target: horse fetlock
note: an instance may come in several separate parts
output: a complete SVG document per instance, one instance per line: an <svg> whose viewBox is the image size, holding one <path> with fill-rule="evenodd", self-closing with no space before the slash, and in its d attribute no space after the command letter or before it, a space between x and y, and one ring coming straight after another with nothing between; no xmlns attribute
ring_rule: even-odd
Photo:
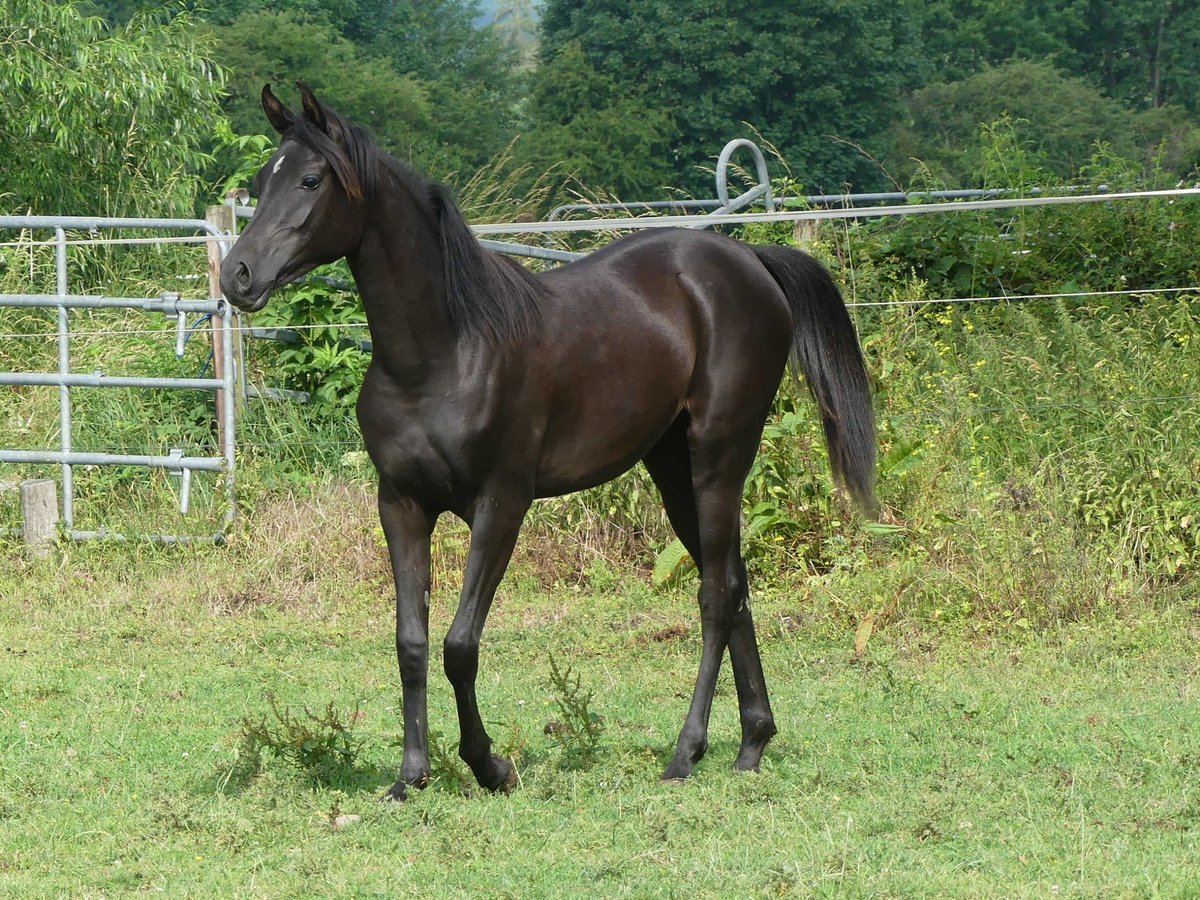
<svg viewBox="0 0 1200 900"><path fill-rule="evenodd" d="M676 751L671 762L661 776L661 780L673 780L687 778L691 773L693 769L707 751L708 745L706 737L693 738L689 739L681 735Z"/></svg>
<svg viewBox="0 0 1200 900"><path fill-rule="evenodd" d="M431 778L431 769L427 759L422 762L406 763L402 764L400 782L419 789L427 786Z"/></svg>
<svg viewBox="0 0 1200 900"><path fill-rule="evenodd" d="M747 718L742 720L743 745L755 744L764 745L778 733L774 718L768 715L759 717Z"/></svg>
<svg viewBox="0 0 1200 900"><path fill-rule="evenodd" d="M749 720L743 720L743 737L741 747L733 768L737 771L758 771L761 758L767 744L777 731L773 718L768 716Z"/></svg>

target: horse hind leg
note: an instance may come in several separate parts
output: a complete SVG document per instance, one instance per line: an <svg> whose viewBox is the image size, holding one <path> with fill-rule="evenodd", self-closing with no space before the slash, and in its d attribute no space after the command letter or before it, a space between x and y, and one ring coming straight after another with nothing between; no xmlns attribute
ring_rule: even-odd
<svg viewBox="0 0 1200 900"><path fill-rule="evenodd" d="M764 748L776 731L761 663L748 599L749 593L745 565L740 555L740 539L735 531L733 551L725 568L728 591L727 604L735 606L727 641L734 674L742 729L742 743L734 769L757 771ZM693 482L690 450L687 439L687 417L682 415L643 461L659 490L669 519L676 533L695 562L703 580L704 572L696 497ZM664 774L664 778L675 778L687 773L704 752L706 737L698 742L692 736ZM740 511L740 485L737 503Z"/></svg>

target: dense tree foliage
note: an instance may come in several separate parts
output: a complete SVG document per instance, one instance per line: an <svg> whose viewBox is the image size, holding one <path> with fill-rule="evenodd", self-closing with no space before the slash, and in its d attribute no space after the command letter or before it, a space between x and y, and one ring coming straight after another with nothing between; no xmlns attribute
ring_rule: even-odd
<svg viewBox="0 0 1200 900"><path fill-rule="evenodd" d="M889 124L899 112L902 95L916 84L915 52L921 28L912 4L890 0L850 0L836 4L797 0L767 0L751 4L722 0L655 0L636 4L617 0L548 0L543 11L543 60L551 70L567 47L580 46L584 58L600 75L647 95L647 111L670 118L675 133L673 167L682 175L685 187L711 192L707 180L692 169L715 156L727 140L757 130L795 164L798 175L808 187L837 191L846 183L869 188L881 180L879 169L856 145L869 153L881 153ZM599 107L578 109L579 116L609 112ZM545 110L536 102L531 111L536 122Z"/></svg>
<svg viewBox="0 0 1200 900"><path fill-rule="evenodd" d="M1127 159L1148 159L1163 149L1168 164L1185 169L1200 161L1196 154L1200 148L1181 110L1166 108L1135 113L1082 78L1067 76L1050 64L1015 60L953 82L930 84L914 92L909 102L910 120L894 129L892 171L905 177L913 171L911 160L918 158L935 178L956 187L981 183L986 156L981 152L986 140L980 125L1009 117L1017 141L1028 146L1045 171L1063 179L1076 178L1101 143L1108 145L1109 151Z"/></svg>
<svg viewBox="0 0 1200 900"><path fill-rule="evenodd" d="M1172 104L1196 111L1200 95L1200 5L1193 0L1123 0L1119 4L1105 0L935 0L926 7L926 55L935 64L929 75L936 81L954 81L1012 59L1043 61L1090 82L1111 98L1141 109Z"/></svg>
<svg viewBox="0 0 1200 900"><path fill-rule="evenodd" d="M579 45L573 42L542 65L531 94L532 119L516 150L534 177L550 171L576 179L585 189L610 193L625 200L661 196L667 187L678 184L679 166L673 152L677 132L672 115L644 91L597 71L586 59Z"/></svg>
<svg viewBox="0 0 1200 900"><path fill-rule="evenodd" d="M201 5L195 14L216 36L215 58L229 73L225 109L237 130L256 132L268 130L256 103L265 82L289 87L296 79L309 82L324 100L370 128L388 149L441 177L467 174L484 165L512 141L523 86L518 70L521 48L494 30L474 27L480 11L476 0L227 0ZM88 5L118 23L138 9L158 6L154 0L90 0Z"/></svg>
<svg viewBox="0 0 1200 900"><path fill-rule="evenodd" d="M303 20L296 13L259 10L245 13L214 31L229 72L229 88L224 107L236 132L253 134L267 129L260 98L262 85L270 83L286 97L293 91L296 80L307 82L320 96L330 98L346 116L371 129L391 151L407 157L412 135L426 135L429 128L429 106L427 92L419 83L365 55L361 48L340 35L332 25Z"/></svg>
<svg viewBox="0 0 1200 900"><path fill-rule="evenodd" d="M115 29L74 5L33 0L0 0L0 209L30 211L39 214L190 214L200 189L208 145L219 115L220 70L210 62L212 51L187 14L175 9L137 15Z"/></svg>
<svg viewBox="0 0 1200 900"><path fill-rule="evenodd" d="M307 81L331 104L371 129L387 148L437 177L463 182L482 167L524 185L549 172L561 183L574 176L587 193L633 199L661 197L670 188L711 197L711 162L729 138L760 135L774 146L803 188L818 191L879 188L929 174L953 187L979 182L981 127L1006 116L1016 139L1058 177L1073 177L1100 140L1114 153L1186 175L1200 159L1200 0L842 0L830 4L807 0L486 0L383 0L182 0L163 11L158 0L0 0L5 51L0 57L0 148L8 161L21 141L37 148L30 163L0 184L9 204L46 204L53 194L98 194L88 206L110 208L136 184L161 183L159 193L177 205L196 193L196 172L217 183L239 163L225 149L205 172L206 158L220 145L219 111L244 135L267 131L257 103L263 82L289 94L295 80ZM526 167L524 180L496 168L511 147L511 167ZM146 158L143 164L113 163L136 151ZM539 53L531 55L536 17Z"/></svg>
<svg viewBox="0 0 1200 900"><path fill-rule="evenodd" d="M444 176L479 168L511 140L518 89L515 54L494 31L474 28L477 4L461 0L235 0L221 4L208 15L218 26L221 61L231 69L229 107L238 127L262 130L261 115L249 122L246 118L265 80L286 84L298 79L307 80L325 100L370 128L393 153Z"/></svg>

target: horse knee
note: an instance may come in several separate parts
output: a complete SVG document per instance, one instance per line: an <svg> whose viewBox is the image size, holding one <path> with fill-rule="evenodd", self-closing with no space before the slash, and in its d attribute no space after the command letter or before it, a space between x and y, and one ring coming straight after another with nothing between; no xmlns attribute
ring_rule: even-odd
<svg viewBox="0 0 1200 900"><path fill-rule="evenodd" d="M428 653L428 642L424 635L408 635L398 629L396 637L396 649L398 665L402 678L423 677L427 669Z"/></svg>
<svg viewBox="0 0 1200 900"><path fill-rule="evenodd" d="M445 674L452 684L473 683L477 673L479 649L478 643L467 637L448 635L443 643L443 660Z"/></svg>

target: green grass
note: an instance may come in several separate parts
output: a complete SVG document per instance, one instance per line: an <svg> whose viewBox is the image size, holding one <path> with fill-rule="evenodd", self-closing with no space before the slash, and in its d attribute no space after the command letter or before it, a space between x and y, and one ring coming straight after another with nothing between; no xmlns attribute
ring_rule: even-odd
<svg viewBox="0 0 1200 900"><path fill-rule="evenodd" d="M67 544L37 564L0 538L0 896L117 896L154 890L182 896L741 896L1200 896L1200 737L1196 643L1200 636L1199 397L1194 386L1200 307L1194 295L855 311L875 387L883 521L868 528L832 490L815 411L802 389L785 382L747 488L744 537L766 670L781 730L756 777L731 773L739 733L729 672L720 683L708 756L685 786L658 783L687 704L700 652L693 575L686 565L664 589L651 589L649 571L673 536L645 474L534 507L485 636L479 693L497 748L515 757L521 781L514 795L496 798L462 786L453 700L438 655L466 555L465 528L441 527L435 547L431 693L435 784L400 807L377 804L400 762L399 687L392 644L391 583L356 425L336 406L247 403L239 422L238 517L226 548ZM198 394L76 390L77 447L161 452L214 447L209 399ZM164 473L76 467L78 524L130 532L210 534L224 509L218 478L197 477L189 517L174 511L178 485ZM176 361L170 321L104 313L77 315L76 369L195 375L207 355L201 341ZM130 250L83 255L73 264L72 289L153 296L204 261L202 251ZM915 301L946 294L858 242L833 247L851 299ZM0 393L0 445L39 448L57 443L57 392L33 387ZM245 739L280 734L270 697L294 726L314 727L304 709L351 729L309 773ZM550 660L569 667L603 726L593 760L545 724L562 718ZM0 369L52 368L44 314L0 315ZM52 290L50 251L8 252L0 289ZM1044 291L1074 286L1076 252L1033 280ZM16 491L0 489L0 531L19 522ZM257 347L248 364L277 380L279 352ZM0 483L57 471L50 467L8 467ZM992 234L1000 259L1032 264ZM953 219L970 245L986 228ZM913 248L945 252L918 233Z"/></svg>
<svg viewBox="0 0 1200 900"><path fill-rule="evenodd" d="M861 659L853 654L854 626L804 581L759 592L755 611L780 732L756 776L730 772L739 738L732 683L726 666L715 705L709 754L683 786L658 782L686 706L700 650L691 581L656 592L642 574L596 560L583 578L573 568L535 577L537 558L527 551L501 590L485 641L478 690L494 740L517 760L521 784L509 797L460 790L445 766L432 786L401 806L377 803L399 763L399 701L388 585L370 532L334 535L315 559L317 535L336 518L310 510L295 521L317 525L288 542L296 525L261 531L225 550L74 546L52 561L29 563L10 547L0 585L0 895L114 897L154 890L177 896L894 896L1193 896L1200 891L1200 669L1195 652L1200 620L1189 602L1050 628L991 632L911 620L876 631ZM265 752L258 768L240 758L244 720L269 716L268 691L292 711L361 710L352 732L364 742L357 757L323 784ZM596 763L576 770L544 725L556 716L549 655L578 674L604 724ZM430 722L452 754L457 734L451 691L440 674L440 639L449 623L463 534L452 528L438 542ZM840 581L838 590L872 589L865 574ZM338 830L329 821L340 814L362 817Z"/></svg>

